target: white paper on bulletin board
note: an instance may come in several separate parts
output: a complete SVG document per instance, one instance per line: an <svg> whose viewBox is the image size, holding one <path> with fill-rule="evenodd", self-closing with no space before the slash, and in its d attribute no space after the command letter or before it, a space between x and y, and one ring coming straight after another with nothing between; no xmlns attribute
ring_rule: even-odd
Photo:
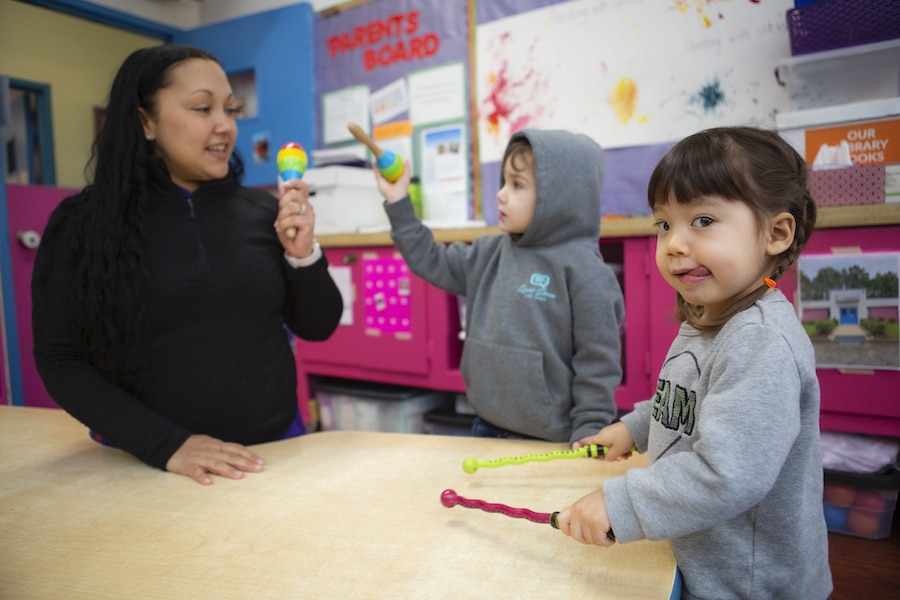
<svg viewBox="0 0 900 600"><path fill-rule="evenodd" d="M500 161L509 135L525 127L569 129L587 134L607 148L661 143L676 140L707 127L743 124L774 128L774 111L787 107L786 91L775 82L774 66L791 52L785 12L793 6L793 0L575 0L479 25L476 32L476 87L480 162Z"/></svg>

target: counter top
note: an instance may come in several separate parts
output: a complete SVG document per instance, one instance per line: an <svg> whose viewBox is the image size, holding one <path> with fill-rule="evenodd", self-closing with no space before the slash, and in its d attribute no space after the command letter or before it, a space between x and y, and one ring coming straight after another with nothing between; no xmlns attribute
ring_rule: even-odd
<svg viewBox="0 0 900 600"><path fill-rule="evenodd" d="M212 486L148 467L126 453L94 444L85 428L62 410L0 406L0 595L18 600L33 598L436 598L669 598L675 577L675 562L668 543L645 541L605 548L577 544L550 526L465 507L444 508L439 499L443 489L453 488L460 496L544 512L558 511L597 486L600 481L646 463L642 455L615 464L582 457L463 472L462 460L471 456L481 460L564 449L565 445L546 442L346 431L318 433L253 447L266 461L265 471L236 481L216 477Z"/></svg>
<svg viewBox="0 0 900 600"><path fill-rule="evenodd" d="M900 202L891 204L831 207L819 207L818 212L817 229L895 225L900 224ZM601 223L601 239L655 236L654 221L650 216L603 219ZM322 247L344 247L389 246L393 245L389 232L361 233L333 234L316 236ZM457 241L470 242L479 236L502 233L498 226L433 230L434 237L437 242L446 243Z"/></svg>

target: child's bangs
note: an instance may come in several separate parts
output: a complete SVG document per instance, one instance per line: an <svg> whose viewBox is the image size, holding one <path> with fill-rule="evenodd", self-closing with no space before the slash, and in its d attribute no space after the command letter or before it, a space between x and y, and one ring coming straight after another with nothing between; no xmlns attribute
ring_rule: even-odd
<svg viewBox="0 0 900 600"><path fill-rule="evenodd" d="M679 204L687 204L703 196L717 196L735 200L749 197L746 179L742 172L746 162L743 155L730 144L717 144L711 140L695 138L677 146L662 159L652 174L648 187L648 199L651 209L667 203L671 197Z"/></svg>

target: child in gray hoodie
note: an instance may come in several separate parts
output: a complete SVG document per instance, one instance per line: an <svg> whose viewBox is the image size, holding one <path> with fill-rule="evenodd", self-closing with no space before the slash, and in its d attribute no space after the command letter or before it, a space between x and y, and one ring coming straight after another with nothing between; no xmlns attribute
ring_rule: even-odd
<svg viewBox="0 0 900 600"><path fill-rule="evenodd" d="M431 231L416 217L408 194L409 164L396 182L390 183L373 167L391 225L391 237L413 273L437 287L466 298L466 337L461 364L468 399L477 415L473 433L480 436L526 437L574 444L598 432L616 418L614 392L621 379L620 327L624 321L624 301L617 279L599 252L600 199L606 161L601 146L586 136L563 131L522 130L512 136L505 153L498 202L500 235L484 235L469 243L436 244Z"/></svg>
<svg viewBox="0 0 900 600"><path fill-rule="evenodd" d="M660 371L656 395L592 438L589 442L610 447L605 460L617 460L635 448L648 454L649 466L603 482L602 486L559 514L560 531L578 541L604 546L644 539L669 539L683 580L683 599L825 600L832 591L826 526L823 513L823 472L819 436L820 395L813 347L792 306L775 283L799 255L815 226L816 206L807 189L807 167L802 157L774 132L745 127L704 130L677 143L661 161L650 178L648 195L658 231L656 260L659 271L678 293L677 317L683 322Z"/></svg>

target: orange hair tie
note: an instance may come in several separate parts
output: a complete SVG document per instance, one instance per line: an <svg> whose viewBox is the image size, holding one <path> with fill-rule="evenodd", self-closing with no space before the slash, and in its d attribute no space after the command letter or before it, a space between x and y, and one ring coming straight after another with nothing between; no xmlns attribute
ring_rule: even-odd
<svg viewBox="0 0 900 600"><path fill-rule="evenodd" d="M777 284L776 285L776 281L770 278L766 277L765 279L764 277L764 283L770 288L775 288Z"/></svg>

